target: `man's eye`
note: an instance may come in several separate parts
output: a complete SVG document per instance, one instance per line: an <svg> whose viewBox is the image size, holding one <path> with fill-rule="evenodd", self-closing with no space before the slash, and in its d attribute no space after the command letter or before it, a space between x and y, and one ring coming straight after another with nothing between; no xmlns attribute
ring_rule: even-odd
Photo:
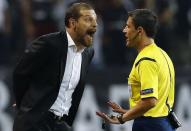
<svg viewBox="0 0 191 131"><path fill-rule="evenodd" d="M92 20L92 18L88 18L90 17L86 18L85 17L85 21L91 22Z"/></svg>

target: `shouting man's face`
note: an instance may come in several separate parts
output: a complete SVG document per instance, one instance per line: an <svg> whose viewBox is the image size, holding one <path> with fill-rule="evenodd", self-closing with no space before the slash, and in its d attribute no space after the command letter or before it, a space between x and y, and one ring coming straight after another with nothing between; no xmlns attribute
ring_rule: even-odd
<svg viewBox="0 0 191 131"><path fill-rule="evenodd" d="M86 47L87 47L91 46L93 41L93 37L96 31L97 25L97 18L96 14L94 10L81 10L80 12L81 16L76 21L76 25L74 30L76 34L76 40L81 44Z"/></svg>

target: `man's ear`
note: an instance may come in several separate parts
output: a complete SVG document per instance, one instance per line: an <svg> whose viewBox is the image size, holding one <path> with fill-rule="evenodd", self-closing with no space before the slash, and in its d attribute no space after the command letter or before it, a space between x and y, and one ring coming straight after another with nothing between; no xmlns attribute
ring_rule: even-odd
<svg viewBox="0 0 191 131"><path fill-rule="evenodd" d="M140 25L137 29L138 33L142 33L144 30Z"/></svg>
<svg viewBox="0 0 191 131"><path fill-rule="evenodd" d="M72 18L70 18L69 21L69 27L75 27L76 23L76 20Z"/></svg>

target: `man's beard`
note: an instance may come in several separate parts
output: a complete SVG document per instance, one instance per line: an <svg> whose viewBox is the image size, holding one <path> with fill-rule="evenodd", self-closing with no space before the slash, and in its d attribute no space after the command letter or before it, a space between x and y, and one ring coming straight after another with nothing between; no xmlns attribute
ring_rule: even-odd
<svg viewBox="0 0 191 131"><path fill-rule="evenodd" d="M85 35L80 35L82 36L78 35L78 42L82 45L86 47L88 47L92 45L93 39L93 35L91 34L90 33L87 29L86 33L83 34Z"/></svg>

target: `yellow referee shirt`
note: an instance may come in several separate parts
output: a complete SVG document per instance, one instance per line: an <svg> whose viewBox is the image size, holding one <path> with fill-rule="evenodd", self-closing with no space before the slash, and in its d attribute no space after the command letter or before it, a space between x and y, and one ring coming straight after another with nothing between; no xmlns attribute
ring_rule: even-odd
<svg viewBox="0 0 191 131"><path fill-rule="evenodd" d="M135 61L131 71L128 79L128 83L130 91L131 96L130 97L130 106L131 108L136 105L139 100L143 98L154 97L158 100L156 106L151 109L144 114L144 116L158 117L167 116L168 112L168 108L166 104L167 96L168 98L168 103L172 108L174 101L174 87L175 79L174 81L175 74L173 64L171 60L165 51L164 51L160 48L154 43L145 47L138 55Z"/></svg>

